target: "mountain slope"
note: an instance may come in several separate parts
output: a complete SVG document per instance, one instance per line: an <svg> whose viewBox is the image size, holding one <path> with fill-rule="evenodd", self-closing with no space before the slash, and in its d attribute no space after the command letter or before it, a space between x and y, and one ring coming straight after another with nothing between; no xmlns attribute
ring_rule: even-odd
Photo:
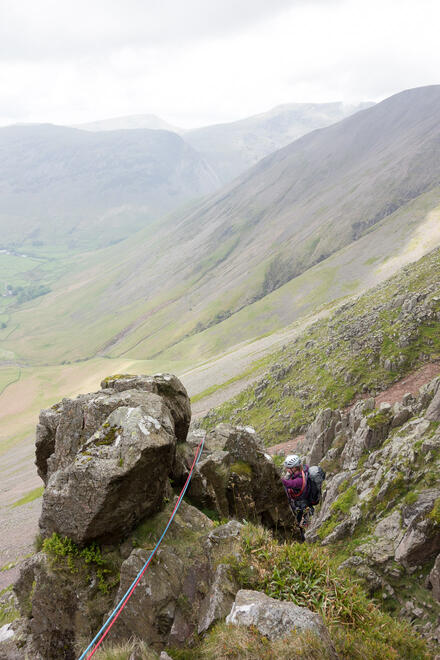
<svg viewBox="0 0 440 660"><path fill-rule="evenodd" d="M145 359L160 356L180 360L191 353L198 360L205 359L239 342L282 327L315 307L384 279L403 265L440 243L438 212L440 198L440 128L438 117L440 86L406 91L332 126L309 134L259 163L234 184L188 210L161 221L120 244L76 261L74 272L55 283L53 293L12 313L17 328L9 333L4 347L33 359L44 354L49 326L51 357L58 359L79 359L97 354ZM78 331L87 326L87 336Z"/></svg>
<svg viewBox="0 0 440 660"><path fill-rule="evenodd" d="M63 242L75 246L105 245L125 237L146 224L149 220L170 210L182 203L218 188L218 180L208 164L176 134L165 131L141 129L133 131L91 132L51 125L8 126L0 129L0 227L3 245L13 242L20 244L28 238L50 243Z"/></svg>
<svg viewBox="0 0 440 660"><path fill-rule="evenodd" d="M365 103L354 105L339 103L294 103L277 106L266 112L237 121L193 129L185 132L184 139L210 162L223 182L227 183L266 156L290 143L313 130L330 125L373 104Z"/></svg>
<svg viewBox="0 0 440 660"><path fill-rule="evenodd" d="M390 279L340 307L329 318L318 321L305 330L299 337L265 358L265 370L258 382L243 390L240 394L211 412L201 423L208 429L221 421L254 426L268 446L285 441L307 428L320 408L344 408L357 397L369 395L374 396L426 362L440 360L440 299L438 295L440 280L440 248L437 248L415 263L406 266Z"/></svg>

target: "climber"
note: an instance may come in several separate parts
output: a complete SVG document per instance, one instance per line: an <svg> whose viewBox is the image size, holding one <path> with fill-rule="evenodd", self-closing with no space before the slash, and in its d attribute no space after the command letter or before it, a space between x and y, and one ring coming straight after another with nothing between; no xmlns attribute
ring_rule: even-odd
<svg viewBox="0 0 440 660"><path fill-rule="evenodd" d="M314 512L313 506L311 502L311 481L309 477L309 467L306 465L302 465L301 458L297 455L288 455L284 462L284 466L287 470L286 478L282 478L282 482L288 497L290 506L296 518L300 531L302 543L304 540L304 528L308 523L311 516Z"/></svg>

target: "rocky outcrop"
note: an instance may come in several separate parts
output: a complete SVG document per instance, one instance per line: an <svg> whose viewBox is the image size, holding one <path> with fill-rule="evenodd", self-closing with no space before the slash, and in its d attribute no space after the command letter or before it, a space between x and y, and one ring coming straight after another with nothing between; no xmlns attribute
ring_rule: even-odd
<svg viewBox="0 0 440 660"><path fill-rule="evenodd" d="M380 446L387 436L392 424L393 418L390 411L391 407L389 404L382 404L379 411L374 412L374 400L370 399L357 403L350 412L348 416L346 433L347 435L347 440L341 455L342 465L344 469L355 469L361 457L366 451L370 451Z"/></svg>
<svg viewBox="0 0 440 660"><path fill-rule="evenodd" d="M197 430L189 434L187 446L181 448L175 468L175 476L183 479L187 473L195 447L200 441L201 435L205 434L205 445L203 455L194 473L188 494L192 502L201 507L215 511L222 518L244 519L262 523L267 527L279 530L292 530L294 522L280 478L278 471L272 459L266 452L260 440L251 427L235 427L225 424L220 424L211 432Z"/></svg>
<svg viewBox="0 0 440 660"><path fill-rule="evenodd" d="M199 631L206 631L210 626L229 612L238 588L228 567L219 560L238 551L241 526L236 520L218 527L199 510L183 502L166 538L142 579L142 585L135 590L112 630L112 638L115 643L137 638L159 653L166 646L186 646ZM86 560L81 560L75 552L64 557L55 553L39 552L25 562L14 588L22 617L20 635L24 655L40 660L75 659L78 645L91 639L102 624L104 616L111 612L143 567L175 504L174 500L168 503L165 511L147 520L148 535L142 525L119 549L115 549L106 563L93 566ZM104 584L103 579L113 566L113 572Z"/></svg>
<svg viewBox="0 0 440 660"><path fill-rule="evenodd" d="M114 377L103 382L103 389L93 394L82 395L73 400L65 399L51 409L42 411L37 429L36 451L38 471L46 483L39 529L44 537L54 532L70 538L78 544L84 544L91 541L114 542L122 538L143 518L156 512L161 508L174 458L177 438L184 441L190 418L189 400L181 382L171 374L152 377Z"/></svg>
<svg viewBox="0 0 440 660"><path fill-rule="evenodd" d="M36 465L46 485L40 521L44 549L24 562L15 589L22 618L20 637L24 652L37 659L74 658L79 639L90 639L140 571L165 526L176 500L169 480L170 476L179 490L187 476L204 431L194 431L184 443L190 418L189 400L181 383L172 375L153 376L118 376L103 380L101 391L64 400L41 414L37 430ZM198 505L232 521L218 527L198 509L184 501L142 582L142 589L136 589L111 631L116 642L138 637L157 653L167 646L186 646L196 635L203 634L219 619L224 619L232 607L238 587L226 558L238 552L241 519L257 521L277 530L292 531L294 521L275 465L252 429L222 425L205 437L205 450L194 473L189 498Z"/></svg>
<svg viewBox="0 0 440 660"><path fill-rule="evenodd" d="M213 623L221 619L224 619L231 609L237 589L237 585L230 573L230 568L224 564L220 564L215 571L214 578L209 591L207 595L201 604L198 627L197 631L199 635L207 631Z"/></svg>
<svg viewBox="0 0 440 660"><path fill-rule="evenodd" d="M307 430L305 442L311 447L310 452L307 457L306 462L310 465L317 465L323 458L331 446L335 438L337 426L341 418L339 411L334 411L330 409L326 409L319 412L314 421Z"/></svg>
<svg viewBox="0 0 440 660"><path fill-rule="evenodd" d="M393 405L382 403L378 409L374 408L374 400L359 401L348 411L336 411L331 417L340 418L330 435L335 437L321 463L328 471L322 505L315 516L306 537L331 547L350 539L351 554L342 565L361 577L371 595L380 593L384 602L393 601L393 608L400 607L401 615L413 622L425 633L432 636L434 632L427 618L437 607L436 595L438 566L432 564L440 551L440 428L434 419L440 379L436 378L420 389L418 396L405 395L402 401ZM427 590L423 601L414 601L412 594L402 589L401 582L405 575L409 586L412 573L417 573L431 569L429 581L434 600ZM316 428L324 417L323 413L317 417Z"/></svg>
<svg viewBox="0 0 440 660"><path fill-rule="evenodd" d="M231 553L237 543L241 527L238 522L232 521L220 527L214 528L213 523L202 513L184 502L180 508L178 524L173 530L166 546L158 551L157 558L143 577L142 588L135 591L117 622L115 633L119 639L129 639L134 636L142 638L154 649L160 650L166 646L183 646L189 643L198 632L204 632L216 621L227 616L238 588L227 566L223 564L216 565L218 557ZM121 566L121 580L115 603L121 598L144 564L150 551L136 548Z"/></svg>
<svg viewBox="0 0 440 660"><path fill-rule="evenodd" d="M440 602L440 553L436 559L433 567L429 574L428 583L432 590L433 595L436 600Z"/></svg>
<svg viewBox="0 0 440 660"><path fill-rule="evenodd" d="M325 645L328 658L337 659L329 633L323 622L322 617L306 608L298 606L291 602L273 599L260 592L247 590L239 590L231 610L225 621L233 625L240 625L248 627L253 626L263 635L271 640L282 639L293 633L313 632Z"/></svg>
<svg viewBox="0 0 440 660"><path fill-rule="evenodd" d="M26 650L31 658L46 659L64 658L68 660L75 660L74 646L76 633L89 633L89 626L84 617L86 613L79 610L79 603L86 605L95 591L80 587L74 579L67 580L52 568L48 556L41 552L26 561L21 570L19 578L14 587L18 599L21 615L25 617L28 646Z"/></svg>
<svg viewBox="0 0 440 660"><path fill-rule="evenodd" d="M406 529L395 551L395 557L396 561L406 566L416 566L424 563L434 557L440 550L440 524L430 516L437 500L440 501L440 489L425 490L419 495L415 503L401 508L401 513L403 520L403 525Z"/></svg>
<svg viewBox="0 0 440 660"><path fill-rule="evenodd" d="M436 379L437 381L435 387L435 393L431 402L426 412L425 416L429 421L440 422L440 379Z"/></svg>

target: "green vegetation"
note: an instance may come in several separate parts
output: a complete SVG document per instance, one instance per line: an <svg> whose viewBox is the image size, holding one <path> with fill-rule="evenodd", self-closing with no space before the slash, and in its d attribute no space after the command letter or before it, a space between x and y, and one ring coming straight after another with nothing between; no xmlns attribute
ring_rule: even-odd
<svg viewBox="0 0 440 660"><path fill-rule="evenodd" d="M116 380L131 378L137 377L135 375L131 374L113 374L115 375L108 376L103 379L104 384L105 383L110 383Z"/></svg>
<svg viewBox="0 0 440 660"><path fill-rule="evenodd" d="M415 264L403 269L399 274L360 297L354 302L343 305L331 318L320 320L308 328L297 339L258 363L259 368L266 373L260 382L249 386L238 395L210 413L200 423L209 430L222 421L253 426L268 445L287 441L310 423L320 408L343 408L365 392L374 394L391 384L430 359L436 359L440 354L440 302L434 295L440 274L440 250L435 250ZM414 323L414 314L402 314L403 304L414 292L433 312ZM369 426L375 429L388 422L388 412L377 411L367 417Z"/></svg>
<svg viewBox="0 0 440 660"><path fill-rule="evenodd" d="M242 535L243 558L237 562L232 562L237 576L243 588L261 590L271 597L289 600L300 606L304 606L320 613L329 627L337 652L342 658L359 659L378 658L407 658L412 660L430 657L425 642L412 631L409 625L397 622L374 605L357 582L338 568L337 562L331 557L331 550L308 544L280 544L262 529L247 525Z"/></svg>
<svg viewBox="0 0 440 660"><path fill-rule="evenodd" d="M355 485L348 487L348 484L346 484L341 493L336 500L332 503L331 508L332 511L347 514L355 503L357 499L357 494Z"/></svg>
<svg viewBox="0 0 440 660"><path fill-rule="evenodd" d="M372 491L371 500L374 501L374 509L375 513L379 513L384 510L388 509L403 498L407 496L409 488L411 487L409 478L407 480L401 471L389 483L384 494L381 490L383 485L382 483L377 484ZM377 497L381 491L380 499ZM364 503L364 507L366 507L367 503Z"/></svg>
<svg viewBox="0 0 440 660"><path fill-rule="evenodd" d="M383 411L379 410L367 415L367 424L370 428L374 430L383 427L391 422L392 414L390 411Z"/></svg>
<svg viewBox="0 0 440 660"><path fill-rule="evenodd" d="M9 291L11 296L17 296L17 303L21 304L28 301L46 294L50 292L51 288L47 286L43 285L29 285L27 286L9 287Z"/></svg>
<svg viewBox="0 0 440 660"><path fill-rule="evenodd" d="M59 570L67 570L72 574L81 573L88 581L92 581L92 574L96 576L98 589L104 594L108 594L119 582L119 571L115 569L114 561L112 561L110 556L104 556L99 546L95 542L81 549L68 537L61 537L57 534L53 532L52 536L44 540L42 544L42 551L49 555L52 560L52 566Z"/></svg>
<svg viewBox="0 0 440 660"><path fill-rule="evenodd" d="M288 260L285 260L279 255L272 259L267 268L262 285L260 295L262 297L278 288L287 282L295 276L294 268Z"/></svg>
<svg viewBox="0 0 440 660"><path fill-rule="evenodd" d="M44 491L44 486L41 486L30 491L24 496L12 504L12 507L18 507L33 501L41 497Z"/></svg>
<svg viewBox="0 0 440 660"><path fill-rule="evenodd" d="M133 541L133 545L136 547L146 547L150 546L153 547L166 525L169 518L169 505L166 510L162 511L141 523L137 526L132 535Z"/></svg>
<svg viewBox="0 0 440 660"><path fill-rule="evenodd" d="M284 466L285 456L283 455L274 455L273 454L272 459L275 464L277 468L281 470Z"/></svg>
<svg viewBox="0 0 440 660"><path fill-rule="evenodd" d="M417 493L413 491L409 491L405 496L403 500L406 505L410 505L415 503L416 502L418 498L418 494Z"/></svg>
<svg viewBox="0 0 440 660"><path fill-rule="evenodd" d="M324 523L320 527L318 531L318 537L322 540L332 533L339 523L339 521L336 517L332 516Z"/></svg>
<svg viewBox="0 0 440 660"><path fill-rule="evenodd" d="M206 530L201 531L196 529L197 525L193 525L194 521L189 524L181 524L181 520L185 518L188 513L188 509L185 502L183 502L170 528L164 541L164 545L171 544L176 551L182 551L182 559L185 554L186 550L190 550L198 547L200 538L204 534ZM132 533L133 546L138 547L152 549L162 533L170 517L174 507L174 501L165 500L163 510L151 517L140 523ZM215 513L205 509L203 513L214 520L219 518ZM188 498L185 499L189 502Z"/></svg>
<svg viewBox="0 0 440 660"><path fill-rule="evenodd" d="M291 601L300 606L304 606L322 615L328 628L337 653L341 660L400 660L427 660L432 657L425 642L412 631L409 624L398 622L375 606L358 583L350 576L339 569L329 550L308 544L279 543L263 528L247 524L241 534L241 559L235 553L228 561L241 587L262 591L271 597ZM254 628L217 623L203 639L199 639L191 649L168 648L167 652L175 660L223 660L264 658L268 660L291 660L294 648L294 657L309 660L323 660L329 657L323 642L312 634L298 635L294 633L283 640L271 641L262 635Z"/></svg>
<svg viewBox="0 0 440 660"><path fill-rule="evenodd" d="M240 461L231 465L230 468L231 473L234 473L238 475L250 478L252 477L252 469L250 465L242 461Z"/></svg>
<svg viewBox="0 0 440 660"><path fill-rule="evenodd" d="M292 657L299 660L329 660L330 657L323 642L311 632L300 634L293 633L284 639L273 641L262 635L254 628L249 628L242 626L233 626L222 623L218 623L210 632L199 646L194 649L185 649L181 650L173 648L167 650L173 660L254 660L258 659L271 660L292 660ZM292 654L294 648L294 657Z"/></svg>
<svg viewBox="0 0 440 660"><path fill-rule="evenodd" d="M429 515L429 519L434 522L435 526L440 526L440 498L439 498L435 501L434 506Z"/></svg>
<svg viewBox="0 0 440 660"><path fill-rule="evenodd" d="M108 446L113 444L118 435L122 434L122 428L115 425L108 428L104 436L96 440L94 443L97 446Z"/></svg>
<svg viewBox="0 0 440 660"><path fill-rule="evenodd" d="M21 615L16 608L7 605L3 603L0 603L0 627L6 624L11 623Z"/></svg>

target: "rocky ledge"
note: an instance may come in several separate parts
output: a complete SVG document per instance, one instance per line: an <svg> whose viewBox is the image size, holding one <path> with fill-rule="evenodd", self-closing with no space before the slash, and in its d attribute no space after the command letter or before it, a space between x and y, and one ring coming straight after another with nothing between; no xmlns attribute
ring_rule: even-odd
<svg viewBox="0 0 440 660"><path fill-rule="evenodd" d="M421 388L417 397L407 393L401 401L392 406L384 401L377 409L373 398L360 401L349 410L322 410L307 432L303 450L311 463L321 462L328 476L322 505L307 535L308 540L319 541L346 557L341 566L349 569L363 580L370 594L380 599L386 608L413 623L414 627L430 638L440 642L440 607L438 575L440 544L440 377Z"/></svg>

